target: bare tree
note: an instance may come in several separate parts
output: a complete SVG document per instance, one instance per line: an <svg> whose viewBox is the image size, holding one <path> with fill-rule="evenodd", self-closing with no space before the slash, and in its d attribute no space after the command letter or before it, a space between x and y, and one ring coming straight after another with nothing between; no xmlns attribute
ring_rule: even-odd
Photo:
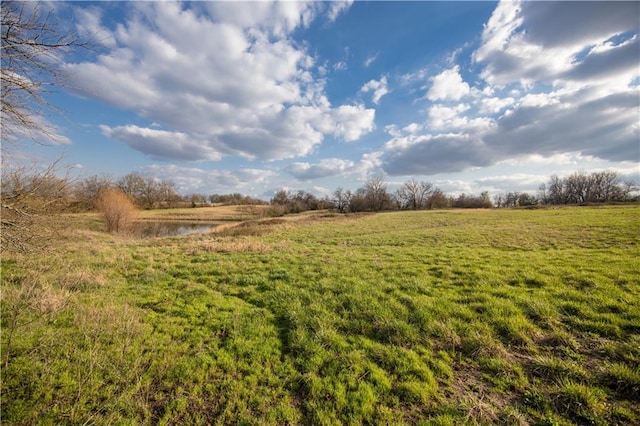
<svg viewBox="0 0 640 426"><path fill-rule="evenodd" d="M436 187L431 193L428 200L428 208L433 209L446 208L450 206L449 200L448 198L441 189Z"/></svg>
<svg viewBox="0 0 640 426"><path fill-rule="evenodd" d="M549 199L546 185L547 184L543 183L538 187L538 191L537 195L538 199L541 204L547 204L549 203Z"/></svg>
<svg viewBox="0 0 640 426"><path fill-rule="evenodd" d="M134 173L130 173L119 179L116 184L119 190L128 195L135 201L138 206L149 209L165 205L171 205L177 201L178 195L175 190L175 185L172 181L162 180L152 177L144 177ZM197 203L205 203L207 196L198 193L202 196L203 200Z"/></svg>
<svg viewBox="0 0 640 426"><path fill-rule="evenodd" d="M73 189L74 198L75 198L76 209L83 210L97 210L97 202L101 192L113 186L112 179L108 176L103 176L93 175L81 180L77 182Z"/></svg>
<svg viewBox="0 0 640 426"><path fill-rule="evenodd" d="M381 211L390 207L391 203L391 198L387 191L387 183L383 175L377 174L370 177L366 182L364 188L366 204L366 210Z"/></svg>
<svg viewBox="0 0 640 426"><path fill-rule="evenodd" d="M621 177L614 171L603 171L601 172L595 172L591 174L592 189L592 193L589 201L609 202L613 200L626 198L625 190L623 189Z"/></svg>
<svg viewBox="0 0 640 426"><path fill-rule="evenodd" d="M589 174L582 172L576 172L564 178L560 178L555 175L551 176L549 183L547 197L547 202L551 204L578 204L595 202L596 203L605 203L615 201L624 201L628 198L630 191L629 185L623 184L620 175L614 171L602 171Z"/></svg>
<svg viewBox="0 0 640 426"><path fill-rule="evenodd" d="M281 189L276 192L273 197L270 201L270 204L275 205L286 205L289 201L290 196L288 191L284 189Z"/></svg>
<svg viewBox="0 0 640 426"><path fill-rule="evenodd" d="M567 204L567 199L564 189L564 184L562 179L556 175L551 175L548 188L548 198L550 204Z"/></svg>
<svg viewBox="0 0 640 426"><path fill-rule="evenodd" d="M0 224L2 248L20 252L29 252L35 249L44 249L51 240L51 236L56 230L54 214L64 210L69 205L70 197L69 179L65 177L60 177L58 163L55 162L44 170L38 170L36 166L30 167L2 167L2 190L0 196L0 200L2 208Z"/></svg>
<svg viewBox="0 0 640 426"><path fill-rule="evenodd" d="M428 206L428 198L434 185L428 182L419 182L412 178L411 180L406 182L396 191L396 195L401 204L401 207L415 210L424 208Z"/></svg>
<svg viewBox="0 0 640 426"><path fill-rule="evenodd" d="M55 108L47 101L45 95L54 86L60 86L64 80L59 66L65 53L75 47L87 46L68 25L55 21L53 12L46 9L45 3L33 2L1 1L0 90L0 130L2 141L2 194L1 201L2 219L0 229L4 249L10 247L22 250L30 250L47 241L50 227L40 226L45 217L63 206L67 201L66 192L70 183L68 179L60 177L59 159L47 167L25 167L15 163L13 156L8 155L8 146L14 146L24 137L38 142L43 138L55 141L61 138L43 116L44 112Z"/></svg>
<svg viewBox="0 0 640 426"><path fill-rule="evenodd" d="M360 212L365 211L371 209L369 203L366 191L364 188L359 188L354 192L352 192L350 198L349 196L349 201L348 208L350 212Z"/></svg>
<svg viewBox="0 0 640 426"><path fill-rule="evenodd" d="M175 206L178 201L180 197L176 190L176 186L173 182L166 180L162 180L157 184L158 201L163 205L169 208Z"/></svg>
<svg viewBox="0 0 640 426"><path fill-rule="evenodd" d="M592 180L583 172L577 172L564 179L564 191L570 203L581 204L587 202L591 191Z"/></svg>
<svg viewBox="0 0 640 426"><path fill-rule="evenodd" d="M75 31L69 26L56 20L52 10L45 10L45 4L41 2L19 2L10 0L1 2L1 91L2 141L15 143L19 138L26 137L36 140L46 139L56 141L61 139L54 127L43 118L45 111L55 109L47 100L45 95L54 86L63 86L64 78L59 66L65 54L73 48L88 46L88 41L82 41Z"/></svg>
<svg viewBox="0 0 640 426"><path fill-rule="evenodd" d="M344 212L349 205L352 196L351 191L345 191L341 186L334 191L332 200L336 207L339 212Z"/></svg>

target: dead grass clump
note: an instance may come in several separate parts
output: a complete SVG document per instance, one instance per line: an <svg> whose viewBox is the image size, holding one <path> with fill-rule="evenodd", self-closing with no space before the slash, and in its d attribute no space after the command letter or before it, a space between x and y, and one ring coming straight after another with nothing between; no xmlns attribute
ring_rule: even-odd
<svg viewBox="0 0 640 426"><path fill-rule="evenodd" d="M46 288L42 290L38 299L39 304L38 309L41 314L54 314L62 310L67 304L71 295L68 291L61 290L50 288Z"/></svg>
<svg viewBox="0 0 640 426"><path fill-rule="evenodd" d="M3 303L4 315L8 317L25 317L29 316L29 311L41 314L55 314L65 307L70 297L70 292L63 290L53 288L48 285L44 286L39 283L27 278L22 280L20 286L8 285L3 288L2 301ZM28 321L23 322L28 323Z"/></svg>
<svg viewBox="0 0 640 426"><path fill-rule="evenodd" d="M94 271L88 268L76 268L66 273L63 279L63 283L66 288L72 291L86 291L92 289L99 288L105 285L108 281L103 273Z"/></svg>
<svg viewBox="0 0 640 426"><path fill-rule="evenodd" d="M14 338L22 338L30 327L35 326L52 318L66 307L72 294L64 289L60 289L50 286L42 276L42 272L34 268L26 272L13 271L3 272L3 285L0 295L2 326L2 352L4 368L8 366L13 356L13 348Z"/></svg>
<svg viewBox="0 0 640 426"><path fill-rule="evenodd" d="M243 222L232 226L224 227L218 227L214 230L215 234L223 237L232 236L259 236L264 235L272 231L272 226L281 225L289 223L286 219L269 219L269 220L249 221Z"/></svg>
<svg viewBox="0 0 640 426"><path fill-rule="evenodd" d="M206 242L195 247L192 247L188 253L191 255L203 253L258 253L263 254L273 252L273 245L259 241L255 241L242 239L233 239L231 240L219 240L210 242Z"/></svg>

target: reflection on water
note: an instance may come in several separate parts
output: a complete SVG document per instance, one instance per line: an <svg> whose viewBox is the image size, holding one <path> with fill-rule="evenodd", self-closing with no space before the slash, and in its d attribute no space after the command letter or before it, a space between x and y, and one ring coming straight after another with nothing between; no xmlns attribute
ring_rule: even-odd
<svg viewBox="0 0 640 426"><path fill-rule="evenodd" d="M136 224L135 234L143 238L174 236L186 235L196 233L203 233L216 227L218 225L212 224L193 223L171 222L141 222Z"/></svg>

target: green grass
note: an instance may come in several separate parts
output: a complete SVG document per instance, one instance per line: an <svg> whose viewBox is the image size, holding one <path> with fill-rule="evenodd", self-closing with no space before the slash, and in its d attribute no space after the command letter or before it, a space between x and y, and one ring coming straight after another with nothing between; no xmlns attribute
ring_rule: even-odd
<svg viewBox="0 0 640 426"><path fill-rule="evenodd" d="M60 242L60 254L27 259L2 253L2 424L481 424L632 424L640 421L640 245L640 208L631 207L556 209L410 212L344 216L308 216L296 221L257 222L211 234L149 240L124 239L81 228Z"/></svg>

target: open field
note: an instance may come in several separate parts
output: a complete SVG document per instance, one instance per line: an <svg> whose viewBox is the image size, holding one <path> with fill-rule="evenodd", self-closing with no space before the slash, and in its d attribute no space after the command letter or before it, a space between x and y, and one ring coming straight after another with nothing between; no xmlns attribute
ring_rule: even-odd
<svg viewBox="0 0 640 426"><path fill-rule="evenodd" d="M95 217L73 217L54 252L27 258L2 253L2 424L444 424L640 424L640 207L593 207L530 210L419 211L361 215L308 215L297 221L274 219L247 222L212 233L182 237L138 240L101 233Z"/></svg>

